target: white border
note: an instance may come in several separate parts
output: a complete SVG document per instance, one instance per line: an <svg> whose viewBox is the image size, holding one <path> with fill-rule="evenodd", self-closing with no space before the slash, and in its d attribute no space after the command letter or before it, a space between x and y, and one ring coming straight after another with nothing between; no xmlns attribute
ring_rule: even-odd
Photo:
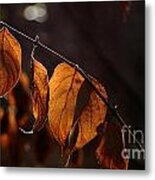
<svg viewBox="0 0 155 180"><path fill-rule="evenodd" d="M8 1L4 0L0 0L0 3L28 3L43 2L83 2L87 1L85 2L92 1L120 1L118 0L48 0L50 1L46 0L6 0ZM121 0L124 1L128 1L126 0ZM137 1L135 0L130 0L133 1Z"/></svg>
<svg viewBox="0 0 155 180"><path fill-rule="evenodd" d="M80 170L76 169L72 170L64 169L40 169L34 168L36 169L30 168L0 168L0 179L5 179L7 178L13 180L29 180L34 179L41 180L45 179L49 180L50 179L55 180L59 179L74 180L88 179L90 180L94 179L99 180L103 179L110 180L114 179L123 180L131 180L131 178L136 180L154 179L155 175L155 145L155 115L155 0L146 0L146 58L146 123L146 171L122 171L100 170ZM3 3L10 3L33 2L48 2L45 0L23 0L25 1L17 0L14 2L10 0L0 0L0 4ZM60 2L55 0L49 2Z"/></svg>

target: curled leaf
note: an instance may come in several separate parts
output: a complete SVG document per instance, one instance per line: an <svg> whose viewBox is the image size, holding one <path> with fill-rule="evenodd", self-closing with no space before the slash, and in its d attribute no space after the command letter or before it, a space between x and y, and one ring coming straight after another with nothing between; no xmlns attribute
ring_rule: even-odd
<svg viewBox="0 0 155 180"><path fill-rule="evenodd" d="M20 75L21 67L21 48L19 43L18 42L8 30L7 28L3 28L0 32L0 96L3 96L9 92L17 83Z"/></svg>
<svg viewBox="0 0 155 180"><path fill-rule="evenodd" d="M122 153L123 148L125 148L123 143L122 140L121 128L119 124L112 122L108 123L107 123L105 128L106 128L104 137L103 138L101 141L99 146L96 151L96 156L99 161L100 166L107 169L128 169L128 160L124 159L123 160Z"/></svg>
<svg viewBox="0 0 155 180"><path fill-rule="evenodd" d="M41 63L36 60L33 60L34 72L34 77L33 81L34 87L32 97L33 95L33 114L35 118L34 130L35 130L39 131L43 126L44 122L46 121L47 115L47 107L48 89L48 74L46 69Z"/></svg>
<svg viewBox="0 0 155 180"><path fill-rule="evenodd" d="M87 104L83 109L80 116L79 115L78 122L79 132L75 146L77 149L81 148L90 141L97 135L97 127L102 123L106 120L105 119L107 111L107 107L104 102L100 99L95 91L91 88L89 93L90 93L89 99ZM103 97L107 98L107 94L104 88L97 80L93 79L92 82L93 84L96 88L103 96Z"/></svg>
<svg viewBox="0 0 155 180"><path fill-rule="evenodd" d="M52 77L49 84L50 92L49 107L48 118L49 128L52 132L57 141L63 146L69 133L74 119L75 108L77 99L78 93L84 81L84 79L81 74L77 71L77 69L70 66L65 63L60 63L55 69Z"/></svg>

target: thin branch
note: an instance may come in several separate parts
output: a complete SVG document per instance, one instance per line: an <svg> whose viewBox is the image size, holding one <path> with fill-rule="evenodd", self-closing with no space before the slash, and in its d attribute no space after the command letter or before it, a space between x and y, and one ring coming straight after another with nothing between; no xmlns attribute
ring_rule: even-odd
<svg viewBox="0 0 155 180"><path fill-rule="evenodd" d="M35 51L37 47L36 43L34 44L33 42L33 47L31 53L30 67L31 72L30 75L31 73L30 78L31 76L30 80L31 84L31 89L33 95L34 89L34 64L33 60L34 62L34 57ZM39 37L36 35L35 39L37 43Z"/></svg>
<svg viewBox="0 0 155 180"><path fill-rule="evenodd" d="M122 117L118 111L117 107L111 104L99 91L94 85L92 82L92 76L87 73L77 64L67 58L56 51L50 48L41 42L40 41L38 38L36 41L36 38L34 39L31 37L22 32L11 26L5 22L4 21L0 21L0 24L6 27L23 37L28 40L28 41L41 48L58 57L64 62L73 67L77 69L77 70L86 80L92 87L95 91L97 94L102 100L110 110L116 117L117 119L121 124L126 126L127 130L131 131L130 130ZM140 149L144 149L140 142L137 140L133 133L131 133L132 137L134 137L136 142Z"/></svg>

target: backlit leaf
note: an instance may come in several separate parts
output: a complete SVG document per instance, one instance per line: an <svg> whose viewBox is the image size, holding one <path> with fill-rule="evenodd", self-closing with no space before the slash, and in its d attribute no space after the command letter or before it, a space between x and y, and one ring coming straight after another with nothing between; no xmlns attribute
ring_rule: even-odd
<svg viewBox="0 0 155 180"><path fill-rule="evenodd" d="M55 69L52 77L50 80L49 86L50 90L49 109L48 116L49 128L52 132L57 141L62 145L64 145L64 144L71 129L71 128L74 118L75 109L78 93L84 81L84 79L77 70L77 69L73 68L65 63L60 63Z"/></svg>
<svg viewBox="0 0 155 180"><path fill-rule="evenodd" d="M34 86L33 93L33 114L36 120L34 125L34 129L38 131L42 128L45 121L46 121L47 115L47 107L48 89L48 74L46 69L41 63L36 60L33 60L34 72L34 77L33 82Z"/></svg>
<svg viewBox="0 0 155 180"><path fill-rule="evenodd" d="M101 141L99 146L96 151L96 156L98 160L101 167L108 169L128 169L128 160L124 159L123 158L121 154L124 147L122 140L121 128L119 124L112 122L108 122L110 123L107 123L105 128L106 128L104 137L103 138Z"/></svg>
<svg viewBox="0 0 155 180"><path fill-rule="evenodd" d="M21 49L20 45L16 39L11 34L7 29L8 28L2 28L0 32L0 96L4 96L7 93L15 86L18 81L20 75L21 67Z"/></svg>
<svg viewBox="0 0 155 180"><path fill-rule="evenodd" d="M81 148L90 141L97 135L97 127L102 123L105 121L106 111L107 113L107 107L105 104L93 89L91 88L90 92L90 96L87 104L82 111L80 116L78 120L79 133L77 139L77 141L75 147L77 148ZM92 82L98 91L102 94L105 99L107 99L107 94L104 88L97 80L93 79Z"/></svg>

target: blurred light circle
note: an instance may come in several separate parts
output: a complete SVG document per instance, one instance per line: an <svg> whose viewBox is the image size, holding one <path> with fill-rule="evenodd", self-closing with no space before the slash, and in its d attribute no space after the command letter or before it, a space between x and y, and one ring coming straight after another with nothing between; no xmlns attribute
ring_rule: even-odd
<svg viewBox="0 0 155 180"><path fill-rule="evenodd" d="M29 21L33 21L33 20L42 23L40 22L45 22L47 19L47 9L45 4L37 4L29 6L24 9L24 15L25 19Z"/></svg>

